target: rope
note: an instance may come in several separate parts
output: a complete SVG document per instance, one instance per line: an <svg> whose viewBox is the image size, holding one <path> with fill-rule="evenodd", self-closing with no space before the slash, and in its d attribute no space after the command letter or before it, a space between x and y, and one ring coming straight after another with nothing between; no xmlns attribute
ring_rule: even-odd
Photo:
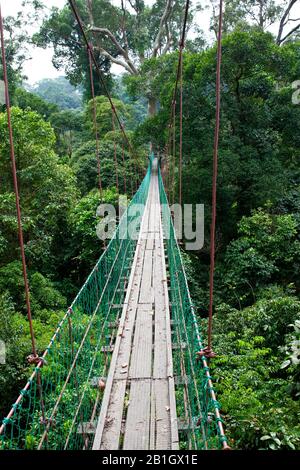
<svg viewBox="0 0 300 470"><path fill-rule="evenodd" d="M120 129L128 146L130 152L134 159L134 151L127 135L125 131L124 126L113 103L112 98L110 94L106 84L101 70L98 64L92 47L88 40L87 35L84 29L83 24L74 0L68 0L69 4L74 15L87 48L90 53L91 59L95 67L98 77L111 106L113 114L114 114ZM138 174L136 174L136 178L138 178Z"/></svg>
<svg viewBox="0 0 300 470"><path fill-rule="evenodd" d="M183 52L183 45L181 45L180 48L180 113L179 134L179 202L180 208L182 205L182 158L183 136Z"/></svg>
<svg viewBox="0 0 300 470"><path fill-rule="evenodd" d="M175 176L176 156L176 101L174 98L173 105L173 112L172 137L173 155L173 159L172 178L172 204L174 204L175 194Z"/></svg>
<svg viewBox="0 0 300 470"><path fill-rule="evenodd" d="M10 153L14 188L16 205L19 244L21 253L22 267L24 283L27 312L32 348L32 355L28 357L29 364L36 363L36 362L41 363L41 358L38 357L35 340L32 319L29 284L28 279L26 257L25 253L21 211L19 189L18 184L15 154L14 142L11 117L10 98L9 93L5 46L3 21L1 9L1 4L0 7L0 31L2 55L3 75L5 87L5 98L8 126L9 133ZM43 422L45 422L45 409L42 390L40 372L37 375L37 385L39 392L39 396Z"/></svg>
<svg viewBox="0 0 300 470"><path fill-rule="evenodd" d="M10 103L8 84L6 57L4 37L4 32L2 15L1 10L1 4L0 6L0 27L1 45L2 53L3 75L5 87L5 98L7 117L9 134L10 152L11 163L14 188L16 205L18 228L19 243L21 254L24 284L25 286L25 293L27 310L27 314L29 325L32 347L32 352L35 357L37 357L37 353L33 328L32 320L30 296L29 285L28 280L26 258L25 254L23 232L21 216L20 200L17 176L14 143L12 127Z"/></svg>
<svg viewBox="0 0 300 470"><path fill-rule="evenodd" d="M93 106L93 119L95 132L96 148L97 169L98 173L98 182L99 188L100 198L102 201L102 188L101 169L101 165L99 151L99 142L98 129L97 122L96 103L94 85L93 75L92 62L91 53L89 47L87 50L88 53L89 65L90 81L92 98Z"/></svg>
<svg viewBox="0 0 300 470"><path fill-rule="evenodd" d="M172 135L172 130L175 134L175 129L173 130L174 125L175 127L175 115L176 107L174 107L174 101L176 103L176 98L179 82L180 84L180 135L179 158L179 200L182 201L182 141L183 143L182 134L182 113L183 109L182 90L182 84L183 62L183 52L185 45L185 39L186 35L187 23L190 1L186 0L182 30L181 37L179 44L179 55L178 59L176 77L175 84L172 97L171 106L171 112L169 124L169 133L168 140L170 139L170 135ZM176 143L174 146L174 139L173 142L174 164L175 166L175 155ZM174 187L173 189L173 203L174 201Z"/></svg>
<svg viewBox="0 0 300 470"><path fill-rule="evenodd" d="M126 169L124 153L124 145L122 142L122 159L124 175L124 192L126 195L127 191L127 187L126 174Z"/></svg>
<svg viewBox="0 0 300 470"><path fill-rule="evenodd" d="M115 131L115 126L114 115L112 112L112 128L114 136L113 135L114 147L114 156L115 170L116 184L117 192L119 195L119 186L118 173L118 169L117 152L116 146Z"/></svg>
<svg viewBox="0 0 300 470"><path fill-rule="evenodd" d="M212 218L210 236L210 275L209 298L209 309L208 332L208 345L205 352L206 357L212 357L215 355L212 350L212 328L213 306L214 282L215 254L215 242L216 220L216 199L217 185L218 163L219 132L220 128L220 98L221 92L220 88L221 74L222 44L222 31L223 9L223 0L220 0L219 13L218 43L217 48L217 60L216 83L216 105L215 128L214 142L213 165L212 194Z"/></svg>

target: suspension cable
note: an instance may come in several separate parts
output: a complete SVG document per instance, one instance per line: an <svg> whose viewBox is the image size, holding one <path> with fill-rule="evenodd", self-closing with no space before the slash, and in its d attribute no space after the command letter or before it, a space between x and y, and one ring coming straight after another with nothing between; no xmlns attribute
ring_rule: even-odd
<svg viewBox="0 0 300 470"><path fill-rule="evenodd" d="M174 98L173 105L173 116L172 131L173 129L172 136L173 155L172 170L172 204L174 204L175 200L175 177L176 157L176 101Z"/></svg>
<svg viewBox="0 0 300 470"><path fill-rule="evenodd" d="M126 172L125 158L124 153L124 144L122 141L122 160L124 176L123 179L124 189L124 193L127 194L127 189Z"/></svg>
<svg viewBox="0 0 300 470"><path fill-rule="evenodd" d="M129 139L125 131L124 126L122 122L116 109L109 91L104 79L102 72L97 62L94 52L93 48L89 41L86 33L83 26L83 23L79 14L76 4L74 0L68 0L70 6L72 10L78 25L86 46L90 53L92 61L94 65L99 79L112 108L112 111L117 121L119 127L124 137L132 156L134 156L134 151L131 144Z"/></svg>
<svg viewBox="0 0 300 470"><path fill-rule="evenodd" d="M98 177L98 184L99 188L100 198L102 201L102 189L101 166L100 158L99 145L99 138L97 121L96 102L94 84L93 75L93 71L91 53L89 48L87 48L89 63L90 82L91 88L92 99L93 115L93 119L95 132L96 150L97 167Z"/></svg>
<svg viewBox="0 0 300 470"><path fill-rule="evenodd" d="M25 288L25 292L27 311L32 347L32 354L37 358L37 353L32 320L30 296L29 284L28 280L26 258L24 244L21 210L20 205L19 187L18 186L16 163L13 133L12 126L10 102L6 58L3 21L1 10L1 4L0 7L0 25L1 45L2 53L3 75L5 87L5 98L7 117L9 134L10 152L14 189L15 195L18 229L19 244L21 253L23 276Z"/></svg>
<svg viewBox="0 0 300 470"><path fill-rule="evenodd" d="M182 159L183 137L183 49L184 45L182 43L180 46L180 111L179 134L179 202L180 208L182 205Z"/></svg>
<svg viewBox="0 0 300 470"><path fill-rule="evenodd" d="M5 87L5 98L7 118L9 134L10 154L13 180L15 196L17 217L19 243L21 254L23 276L25 291L26 304L32 350L32 354L27 357L29 364L43 365L43 359L39 358L37 352L33 326L31 309L30 292L28 279L26 257L25 252L21 211L20 202L19 188L18 184L16 163L14 142L12 124L8 81L5 46L3 21L1 9L1 3L0 6L0 33L2 54L3 76ZM45 411L45 407L42 388L40 372L37 372L37 385L39 393L40 402L42 417L42 424L46 426ZM13 414L14 410L13 408L8 416ZM1 427L0 434L4 427Z"/></svg>
<svg viewBox="0 0 300 470"><path fill-rule="evenodd" d="M216 103L215 126L214 142L213 163L212 194L212 217L210 235L210 270L209 293L209 308L208 331L208 345L205 349L205 357L213 357L216 355L212 350L212 334L213 312L214 277L215 261L215 242L216 220L216 202L217 186L218 164L219 135L220 127L220 114L221 82L221 71L222 49L222 33L223 11L223 0L220 0L219 9L218 42L217 40L217 59L216 82Z"/></svg>
<svg viewBox="0 0 300 470"><path fill-rule="evenodd" d="M180 134L179 157L179 200L182 201L182 167L181 169L182 161L182 113L183 109L182 104L182 86L183 56L183 52L185 45L185 39L186 35L188 14L189 12L190 0L186 0L182 30L181 36L179 44L179 53L177 67L176 78L170 107L171 107L170 119L169 124L169 133L168 140L170 139L170 135L172 135L173 126L174 126L175 118L172 114L176 112L176 105L174 108L174 101L176 104L176 97L178 89L178 85L180 84L180 128L179 130ZM173 147L174 159L175 161L175 153ZM168 145L165 146L168 148ZM174 188L173 193L174 195Z"/></svg>
<svg viewBox="0 0 300 470"><path fill-rule="evenodd" d="M116 134L115 123L114 115L112 112L112 125L113 135L114 153L114 159L115 169L116 185L118 195L119 193L119 187L118 170L118 165L117 154L116 141L116 137L115 132Z"/></svg>

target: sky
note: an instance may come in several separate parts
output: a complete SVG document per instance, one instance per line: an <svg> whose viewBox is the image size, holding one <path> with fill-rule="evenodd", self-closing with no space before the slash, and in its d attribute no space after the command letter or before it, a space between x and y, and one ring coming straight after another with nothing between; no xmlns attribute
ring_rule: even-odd
<svg viewBox="0 0 300 470"><path fill-rule="evenodd" d="M28 77L28 81L31 85L44 78L54 78L65 73L62 71L58 71L53 67L52 63L53 49L49 48L45 50L40 48L32 47L29 50L31 59L25 62L24 67L24 74ZM11 15L14 16L18 11L22 10L22 0L0 0L3 16ZM201 27L207 30L209 22L209 12L205 13L202 13L200 18L198 18ZM65 0L44 0L44 4L46 4L49 9L54 6L61 7L65 4ZM117 74L124 70L114 64L111 69L113 73ZM120 4L119 0L112 0L114 1L111 3ZM147 3L151 4L152 0L148 0ZM33 31L38 30L38 25Z"/></svg>
<svg viewBox="0 0 300 470"><path fill-rule="evenodd" d="M28 82L32 84L44 78L54 78L65 73L62 71L58 71L53 67L52 62L53 50L50 48L46 50L39 48L31 47L29 51L31 59L25 62L24 67L24 73L28 78ZM10 15L14 16L17 12L23 10L22 5L22 0L0 0L2 10L2 14L4 17ZM47 6L51 7L54 6L60 7L64 5L64 0L47 0ZM33 29L34 32L39 29L37 24L37 28Z"/></svg>
<svg viewBox="0 0 300 470"><path fill-rule="evenodd" d="M65 73L62 71L58 71L53 67L52 63L53 49L49 48L45 50L40 48L32 47L29 49L30 55L30 60L26 61L24 65L24 74L28 77L28 81L31 85L44 78L54 78ZM0 0L3 16L14 15L22 9L22 0ZM204 32L208 35L210 16L210 10L208 9L200 13L196 17L196 22ZM65 4L65 0L43 0L49 9L53 6L61 7ZM300 0L298 0L298 4L294 8L295 17L300 17ZM117 66L113 65L111 71L116 74L120 73L123 69ZM208 0L203 0L201 5L208 5ZM276 31L279 26L275 24L271 30ZM112 3L120 4L120 0L112 0ZM37 31L39 27L38 23L35 28L33 28L32 32ZM149 4L153 3L153 0L145 0Z"/></svg>

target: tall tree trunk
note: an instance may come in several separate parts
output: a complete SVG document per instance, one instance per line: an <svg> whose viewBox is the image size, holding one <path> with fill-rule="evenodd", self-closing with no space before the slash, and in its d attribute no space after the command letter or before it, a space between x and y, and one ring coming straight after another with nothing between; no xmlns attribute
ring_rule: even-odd
<svg viewBox="0 0 300 470"><path fill-rule="evenodd" d="M260 0L259 5L259 25L263 30L264 28L264 9L263 11L264 1L262 0Z"/></svg>
<svg viewBox="0 0 300 470"><path fill-rule="evenodd" d="M153 116L156 114L157 110L157 99L152 97L151 97L149 98L148 99L148 116L152 117Z"/></svg>

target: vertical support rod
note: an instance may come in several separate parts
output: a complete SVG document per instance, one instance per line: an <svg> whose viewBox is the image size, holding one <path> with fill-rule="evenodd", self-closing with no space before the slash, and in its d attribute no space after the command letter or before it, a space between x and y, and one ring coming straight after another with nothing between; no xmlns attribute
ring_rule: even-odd
<svg viewBox="0 0 300 470"><path fill-rule="evenodd" d="M181 44L180 47L180 130L179 151L179 202L180 208L182 205L182 159L183 137L183 44Z"/></svg>
<svg viewBox="0 0 300 470"><path fill-rule="evenodd" d="M118 171L117 152L116 145L115 126L114 116L114 112L112 112L112 128L114 136L113 135L114 145L114 158L115 168L116 184L117 192L119 195L119 188Z"/></svg>
<svg viewBox="0 0 300 470"><path fill-rule="evenodd" d="M27 271L26 258L25 254L22 221L20 204L19 189L18 185L16 164L13 134L12 127L9 90L8 87L8 82L6 58L3 21L1 10L1 4L0 7L0 27L1 45L2 53L3 75L5 87L5 97L7 117L9 134L10 152L14 189L15 194L18 228L18 235L21 254L23 274L25 289L27 311L27 315L29 323L30 332L32 347L32 352L35 357L37 357L37 353L36 348L32 320L30 297L29 285Z"/></svg>
<svg viewBox="0 0 300 470"><path fill-rule="evenodd" d="M102 189L101 168L100 155L99 144L99 140L97 122L96 102L95 93L93 75L92 59L91 54L91 50L88 46L87 51L88 51L89 67L90 81L92 98L93 104L92 103L93 109L93 119L95 131L96 151L97 166L98 178L98 184L99 188L100 198L102 201Z"/></svg>
<svg viewBox="0 0 300 470"><path fill-rule="evenodd" d="M214 143L213 166L212 197L212 217L210 233L210 276L209 299L209 310L208 335L207 358L211 352L212 344L212 328L213 306L214 279L215 259L215 242L216 220L216 202L217 184L218 162L219 133L220 127L220 94L221 70L222 48L222 31L223 9L223 0L220 0L219 15L218 41L217 50L217 62L216 85L216 109L215 126Z"/></svg>

